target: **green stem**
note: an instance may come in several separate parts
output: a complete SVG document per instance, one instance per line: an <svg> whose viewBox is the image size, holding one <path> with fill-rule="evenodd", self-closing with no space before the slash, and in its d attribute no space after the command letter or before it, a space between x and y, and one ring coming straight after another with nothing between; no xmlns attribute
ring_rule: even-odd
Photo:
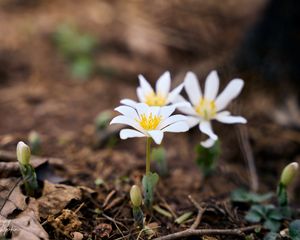
<svg viewBox="0 0 300 240"><path fill-rule="evenodd" d="M151 137L147 137L146 150L146 176L149 176L150 172L150 165L151 161L150 156L152 138Z"/></svg>

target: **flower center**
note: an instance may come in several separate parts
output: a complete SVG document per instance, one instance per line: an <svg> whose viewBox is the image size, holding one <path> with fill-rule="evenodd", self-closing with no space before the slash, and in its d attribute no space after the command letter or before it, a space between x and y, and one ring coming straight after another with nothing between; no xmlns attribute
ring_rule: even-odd
<svg viewBox="0 0 300 240"><path fill-rule="evenodd" d="M211 119L215 116L217 111L216 110L216 105L214 100L209 100L202 98L201 98L198 105L195 106L195 110L198 114L200 116L206 120L210 120Z"/></svg>
<svg viewBox="0 0 300 240"><path fill-rule="evenodd" d="M157 93L157 94L154 92L152 92L148 94L145 97L145 103L149 106L162 106L166 105L166 98L163 94Z"/></svg>
<svg viewBox="0 0 300 240"><path fill-rule="evenodd" d="M150 114L147 118L146 114L142 114L141 113L139 121L137 118L136 120L140 125L143 129L148 130L155 130L159 124L161 122L162 118L161 116L156 116L158 115L153 116L151 112Z"/></svg>

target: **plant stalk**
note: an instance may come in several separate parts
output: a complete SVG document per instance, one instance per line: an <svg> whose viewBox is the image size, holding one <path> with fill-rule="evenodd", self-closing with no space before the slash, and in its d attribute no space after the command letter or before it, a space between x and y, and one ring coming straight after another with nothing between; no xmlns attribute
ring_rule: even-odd
<svg viewBox="0 0 300 240"><path fill-rule="evenodd" d="M150 172L150 165L151 161L150 157L151 151L151 145L152 139L151 137L147 137L146 148L146 176L149 176Z"/></svg>

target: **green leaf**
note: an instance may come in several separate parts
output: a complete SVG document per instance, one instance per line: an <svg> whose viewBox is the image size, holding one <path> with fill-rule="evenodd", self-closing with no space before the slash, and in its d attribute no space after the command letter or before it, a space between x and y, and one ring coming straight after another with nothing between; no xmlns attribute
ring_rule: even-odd
<svg viewBox="0 0 300 240"><path fill-rule="evenodd" d="M85 80L86 79L90 76L93 70L94 64L91 58L87 57L79 57L81 58L76 58L71 65L71 71L73 76L79 79Z"/></svg>
<svg viewBox="0 0 300 240"><path fill-rule="evenodd" d="M217 162L218 159L220 155L221 151L220 145L220 141L219 140L215 142L215 144L210 148L206 148L201 145L200 144L196 146L196 151L197 155L196 162L199 167L203 172L206 176L210 174L215 169Z"/></svg>
<svg viewBox="0 0 300 240"><path fill-rule="evenodd" d="M269 200L273 195L273 193L260 194L249 192L244 189L237 189L231 193L231 200L234 202L259 203Z"/></svg>
<svg viewBox="0 0 300 240"><path fill-rule="evenodd" d="M140 207L133 207L132 210L134 219L137 224L141 227L143 227L144 223L144 216L142 211Z"/></svg>
<svg viewBox="0 0 300 240"><path fill-rule="evenodd" d="M144 191L145 203L146 207L150 209L152 207L154 191L156 185L159 179L159 177L157 173L151 173L150 171L149 175L144 175L142 181Z"/></svg>
<svg viewBox="0 0 300 240"><path fill-rule="evenodd" d="M162 147L155 147L157 148L153 148L151 154L151 159L156 162L157 167L158 171L161 176L166 176L168 174L167 157L166 150Z"/></svg>
<svg viewBox="0 0 300 240"><path fill-rule="evenodd" d="M287 193L286 186L284 186L284 185L280 183L277 189L277 198L280 206L287 206L288 204L288 197Z"/></svg>
<svg viewBox="0 0 300 240"><path fill-rule="evenodd" d="M293 221L292 221L289 226L289 234L292 240L300 240L300 219L298 219Z"/></svg>
<svg viewBox="0 0 300 240"><path fill-rule="evenodd" d="M292 209L290 207L286 206L285 207L281 207L280 210L282 215L284 219L289 219L291 218L293 214L292 213Z"/></svg>
<svg viewBox="0 0 300 240"><path fill-rule="evenodd" d="M278 234L274 232L269 232L264 238L264 240L276 240L278 238Z"/></svg>
<svg viewBox="0 0 300 240"><path fill-rule="evenodd" d="M278 232L280 228L281 224L281 222L276 220L268 219L264 222L264 226L267 230L268 229L272 232Z"/></svg>
<svg viewBox="0 0 300 240"><path fill-rule="evenodd" d="M246 220L253 223L256 223L261 221L264 215L263 208L262 206L258 205L253 205L248 212L245 217Z"/></svg>
<svg viewBox="0 0 300 240"><path fill-rule="evenodd" d="M281 212L281 209L279 208L274 208L276 209L272 209L267 212L267 217L268 219L277 220L279 221L283 219L284 218Z"/></svg>

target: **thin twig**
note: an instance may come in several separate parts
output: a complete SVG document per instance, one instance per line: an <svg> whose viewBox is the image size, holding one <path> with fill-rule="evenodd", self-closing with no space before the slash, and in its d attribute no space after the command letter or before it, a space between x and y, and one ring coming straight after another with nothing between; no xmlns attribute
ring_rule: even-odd
<svg viewBox="0 0 300 240"><path fill-rule="evenodd" d="M109 221L113 222L115 226L121 235L124 237L124 235L122 231L120 229L118 225L119 224L124 227L128 230L125 226L125 225L120 222L119 222L112 218L102 213L102 216L109 220Z"/></svg>
<svg viewBox="0 0 300 240"><path fill-rule="evenodd" d="M196 229L199 225L201 221L203 215L206 210L206 208L205 207L201 207L199 203L197 202L196 201L191 195L188 195L188 197L189 199L198 210L198 213L196 218L194 222L191 226L190 229Z"/></svg>
<svg viewBox="0 0 300 240"><path fill-rule="evenodd" d="M228 229L189 229L179 232L160 237L153 239L154 240L168 240L181 239L185 237L195 236L210 235L227 235L244 236L245 232L249 232L254 230L257 228L261 227L261 225L252 225L254 226L242 227L244 228Z"/></svg>
<svg viewBox="0 0 300 240"><path fill-rule="evenodd" d="M116 190L112 190L107 196L105 199L103 204L102 207L105 208L108 204L113 195L116 193Z"/></svg>

